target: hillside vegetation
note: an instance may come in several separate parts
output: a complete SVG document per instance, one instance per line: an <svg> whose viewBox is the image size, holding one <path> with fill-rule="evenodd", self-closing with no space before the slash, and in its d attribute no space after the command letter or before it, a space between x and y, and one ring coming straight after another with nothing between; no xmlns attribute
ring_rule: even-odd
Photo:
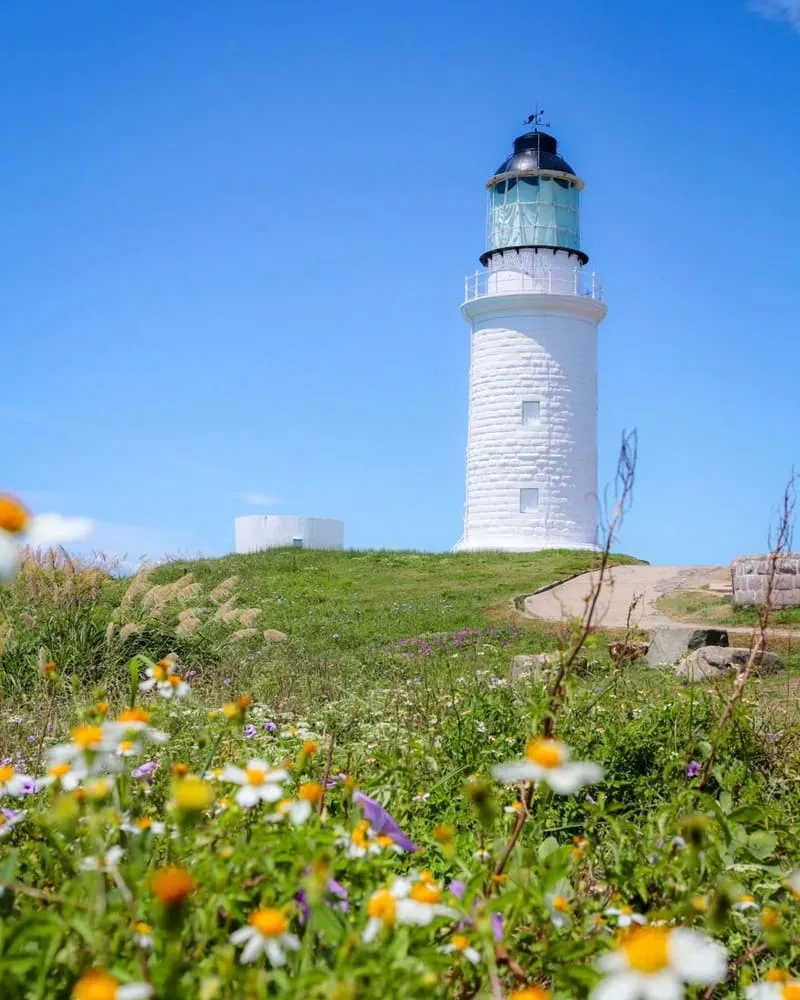
<svg viewBox="0 0 800 1000"><path fill-rule="evenodd" d="M196 1000L294 997L315 1000L411 1000L418 997L530 1000L630 996L630 975L640 976L640 995L678 998L685 993L732 998L769 974L791 976L800 941L798 733L794 672L748 685L743 699L724 709L732 686L686 688L669 672L613 664L601 636L590 636L558 688L555 674L511 686L508 667L514 653L569 648L576 631L568 624L548 631L514 613L514 598L593 566L590 554L464 555L291 551L165 565L124 581L58 557L29 561L13 585L0 591L0 798L0 993L11 1000ZM758 697L768 683L772 705L763 712ZM616 980L605 964L628 971Z"/></svg>

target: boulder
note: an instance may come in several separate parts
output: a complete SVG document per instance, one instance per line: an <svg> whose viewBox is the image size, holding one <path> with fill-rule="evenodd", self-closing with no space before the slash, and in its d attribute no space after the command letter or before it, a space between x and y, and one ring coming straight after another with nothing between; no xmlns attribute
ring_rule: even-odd
<svg viewBox="0 0 800 1000"><path fill-rule="evenodd" d="M533 655L523 654L514 656L511 666L511 681L515 682L525 678L542 678L551 672L552 668L560 663L562 655L560 651L552 651Z"/></svg>
<svg viewBox="0 0 800 1000"><path fill-rule="evenodd" d="M263 633L264 639L270 642L284 642L288 640L288 635L285 633L276 629L266 629Z"/></svg>
<svg viewBox="0 0 800 1000"><path fill-rule="evenodd" d="M647 642L631 641L627 642L616 642L609 644L608 648L609 654L614 664L619 665L631 664L646 657L649 646Z"/></svg>
<svg viewBox="0 0 800 1000"><path fill-rule="evenodd" d="M646 659L650 666L675 665L689 650L705 646L728 646L728 633L718 629L700 629L690 626L669 626L653 631Z"/></svg>
<svg viewBox="0 0 800 1000"><path fill-rule="evenodd" d="M698 648L687 653L675 667L676 675L691 683L718 679L742 671L749 661L752 650L742 647L727 647L710 645ZM773 673L782 668L782 663L776 654L765 651L757 671L761 675Z"/></svg>

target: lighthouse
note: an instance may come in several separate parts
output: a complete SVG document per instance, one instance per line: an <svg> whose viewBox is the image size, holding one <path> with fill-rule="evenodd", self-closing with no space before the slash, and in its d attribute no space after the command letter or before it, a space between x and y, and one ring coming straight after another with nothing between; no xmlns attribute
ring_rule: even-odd
<svg viewBox="0 0 800 1000"><path fill-rule="evenodd" d="M606 314L600 282L586 267L589 259L581 243L580 198L584 183L560 153L556 138L541 129L539 112L528 120L533 129L514 140L513 151L488 181L486 249L479 259L483 269L466 278L462 313L471 329L466 489L463 535L455 551L491 550L528 551L557 548L590 549L597 548L597 327Z"/></svg>

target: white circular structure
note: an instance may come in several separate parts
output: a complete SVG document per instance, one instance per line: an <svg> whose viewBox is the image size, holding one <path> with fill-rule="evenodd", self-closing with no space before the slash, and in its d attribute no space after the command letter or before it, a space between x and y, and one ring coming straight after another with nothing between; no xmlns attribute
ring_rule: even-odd
<svg viewBox="0 0 800 1000"><path fill-rule="evenodd" d="M463 535L455 551L483 550L532 551L550 548L596 549L597 477L597 327L607 313L597 278L582 269L589 259L580 247L579 196L584 184L559 154L555 138L535 129L514 141L514 152L489 181L488 248L480 260L487 269L467 279L462 313L471 326L466 499Z"/></svg>
<svg viewBox="0 0 800 1000"><path fill-rule="evenodd" d="M341 520L283 515L251 515L235 518L235 550L237 554L245 554L272 548L291 547L307 549L342 549L344 544L344 524Z"/></svg>

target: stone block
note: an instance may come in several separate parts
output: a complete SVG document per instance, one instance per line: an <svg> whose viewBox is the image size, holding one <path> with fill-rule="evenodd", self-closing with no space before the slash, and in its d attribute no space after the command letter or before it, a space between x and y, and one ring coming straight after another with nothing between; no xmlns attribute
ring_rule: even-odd
<svg viewBox="0 0 800 1000"><path fill-rule="evenodd" d="M727 643L727 634L719 630L699 630L691 626L670 626L657 629L652 634L646 659L650 666L674 665L686 654L693 639L697 642L697 637L713 633L718 633L724 636Z"/></svg>
<svg viewBox="0 0 800 1000"><path fill-rule="evenodd" d="M675 667L676 675L690 683L718 679L741 671L750 660L751 650L741 647L704 646L687 653ZM770 652L764 652L757 673L762 675L773 673L781 669L782 664L777 655Z"/></svg>
<svg viewBox="0 0 800 1000"><path fill-rule="evenodd" d="M692 651L704 646L710 646L729 647L729 637L727 631L720 629L708 628L710 629L696 629L693 633L689 640L688 647L688 651Z"/></svg>
<svg viewBox="0 0 800 1000"><path fill-rule="evenodd" d="M511 666L511 681L515 682L523 679L541 679L548 675L560 663L562 655L559 651L554 651L537 654L521 654L514 656Z"/></svg>

